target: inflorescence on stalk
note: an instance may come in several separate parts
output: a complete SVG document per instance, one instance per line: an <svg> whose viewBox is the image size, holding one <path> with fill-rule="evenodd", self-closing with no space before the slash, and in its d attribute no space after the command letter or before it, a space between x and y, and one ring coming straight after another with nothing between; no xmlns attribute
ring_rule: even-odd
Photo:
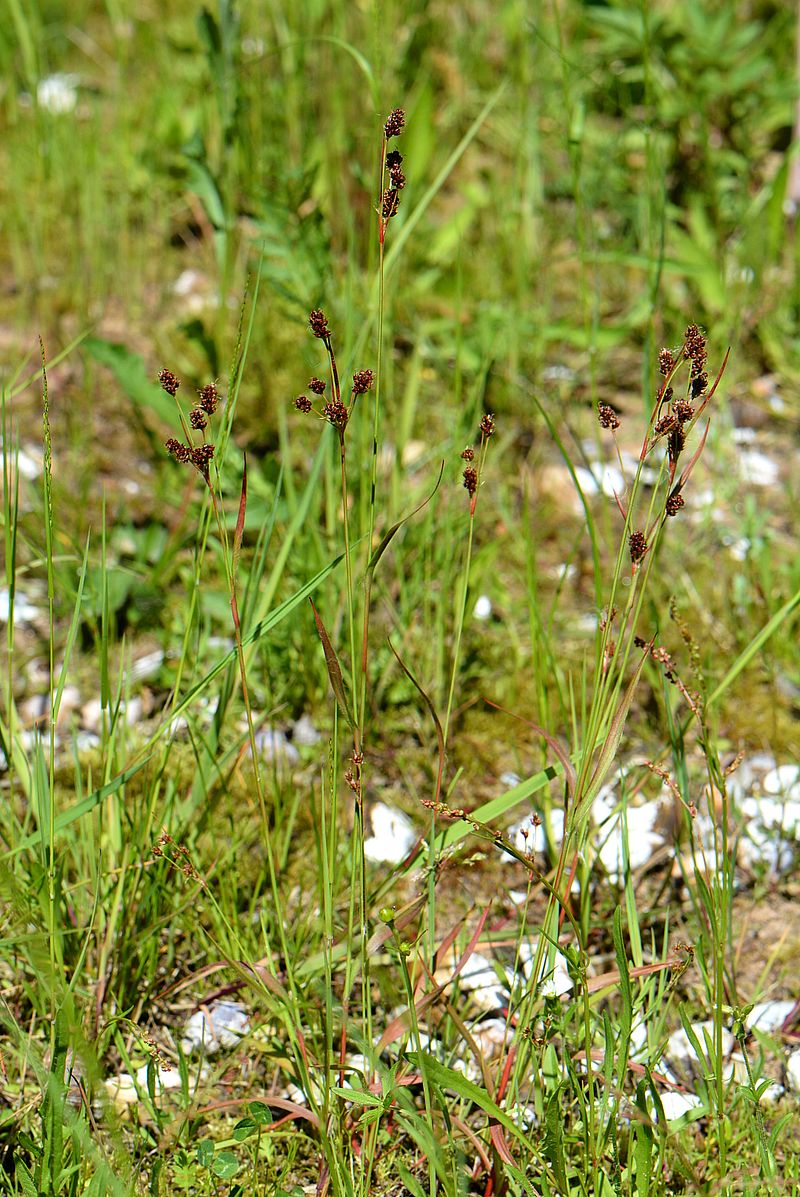
<svg viewBox="0 0 800 1197"><path fill-rule="evenodd" d="M707 428L696 451L679 474L678 464L686 446L688 435L711 399L723 374L727 356L710 388L707 370L707 338L696 324L690 324L685 331L683 344L676 350L662 347L658 356L658 369L664 380L658 390L640 454L640 466L664 441L666 445L666 472L668 491L661 510L657 512L646 530L631 527L628 533L628 551L634 571L640 565L653 545L657 531L667 518L675 517L685 505L683 491L704 446ZM610 430L614 436L621 425L621 418L609 404L599 403L597 410L598 420L602 428ZM685 386L678 395L673 384L682 367L689 364ZM618 496L616 501L626 521L629 516Z"/></svg>
<svg viewBox="0 0 800 1197"><path fill-rule="evenodd" d="M405 111L399 108L392 111L384 125L382 187L382 191L379 212L379 234L381 246L384 242L386 223L397 214L400 200L400 193L405 186L406 179L402 169L403 156L395 149L388 151L387 146L389 140L400 135L405 127ZM388 171L388 185L386 185L386 175Z"/></svg>
<svg viewBox="0 0 800 1197"><path fill-rule="evenodd" d="M181 464L191 464L202 476L206 484L210 486L209 471L215 448L214 444L206 440L209 417L215 413L219 404L219 397L216 385L212 383L203 387L198 393L198 401L189 413L188 425L179 406L179 414L186 437L185 442L171 437L164 443L168 453ZM180 386L180 381L174 373L167 369L162 369L157 376L163 390L177 401L177 392ZM202 440L199 444L194 443L192 432L201 434Z"/></svg>
<svg viewBox="0 0 800 1197"><path fill-rule="evenodd" d="M493 414L488 413L483 416L479 426L480 438L480 444L478 452L478 465L475 464L476 452L473 447L468 446L461 452L461 457L466 463L463 473L463 485L470 497L470 515L474 514L478 490L481 481L487 445L489 439L495 431L495 420Z"/></svg>
<svg viewBox="0 0 800 1197"><path fill-rule="evenodd" d="M316 308L309 314L309 325L314 336L323 341L328 357L331 376L331 398L320 407L315 407L313 402L305 393L295 399L294 406L304 414L314 413L337 429L342 439L351 416L358 396L367 393L373 386L376 377L371 369L363 369L353 374L348 404L344 404L331 333L325 313ZM315 376L308 383L308 390L320 400L325 397L327 386L323 380Z"/></svg>

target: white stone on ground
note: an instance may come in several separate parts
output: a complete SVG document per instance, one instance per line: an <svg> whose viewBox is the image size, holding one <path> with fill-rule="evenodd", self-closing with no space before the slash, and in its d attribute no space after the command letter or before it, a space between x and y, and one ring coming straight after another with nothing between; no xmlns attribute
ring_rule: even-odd
<svg viewBox="0 0 800 1197"><path fill-rule="evenodd" d="M248 1013L238 1002L220 1001L194 1013L187 1022L181 1042L181 1047L185 1054L189 1054L196 1049L201 1049L204 1055L213 1055L222 1048L235 1047L251 1028Z"/></svg>
<svg viewBox="0 0 800 1197"><path fill-rule="evenodd" d="M377 863L399 863L406 857L418 838L411 822L403 812L391 808L383 803L375 803L370 812L370 820L374 834L365 841L364 848L365 858Z"/></svg>

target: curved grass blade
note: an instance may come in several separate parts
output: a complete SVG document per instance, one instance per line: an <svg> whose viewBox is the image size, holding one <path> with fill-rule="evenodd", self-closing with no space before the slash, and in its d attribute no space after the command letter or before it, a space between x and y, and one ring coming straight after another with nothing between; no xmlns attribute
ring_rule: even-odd
<svg viewBox="0 0 800 1197"><path fill-rule="evenodd" d="M347 700L341 668L337 656L321 618L312 600L309 599L313 612L319 636L322 643L328 673L334 695L351 729L355 732L356 728Z"/></svg>
<svg viewBox="0 0 800 1197"><path fill-rule="evenodd" d="M415 508L391 527L385 534L373 553L368 564L366 572L371 578L380 559L396 533L405 523L422 510L434 497L441 483L446 462L442 461L437 481L431 493ZM398 661L405 670L405 667L398 656ZM410 673L409 678L417 685Z"/></svg>

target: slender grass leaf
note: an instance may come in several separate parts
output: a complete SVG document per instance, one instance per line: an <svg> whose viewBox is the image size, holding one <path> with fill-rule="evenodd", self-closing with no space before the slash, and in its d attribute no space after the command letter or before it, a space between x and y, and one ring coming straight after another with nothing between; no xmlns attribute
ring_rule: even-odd
<svg viewBox="0 0 800 1197"><path fill-rule="evenodd" d="M80 802L57 815L54 821L54 832L59 832L71 825L102 803L105 799L115 793L146 765L150 758L149 755L118 775L105 785L88 796ZM40 829L20 841L0 859L6 860L39 843L42 839L42 833Z"/></svg>
<svg viewBox="0 0 800 1197"><path fill-rule="evenodd" d="M319 636L323 646L326 665L332 689L341 710L351 729L355 731L355 724L348 705L341 668L337 656L321 618L312 600L310 600Z"/></svg>

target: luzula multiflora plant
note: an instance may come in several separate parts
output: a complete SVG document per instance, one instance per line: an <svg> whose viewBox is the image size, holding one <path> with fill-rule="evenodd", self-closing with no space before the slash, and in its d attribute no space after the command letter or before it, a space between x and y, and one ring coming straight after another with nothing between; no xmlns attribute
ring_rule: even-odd
<svg viewBox="0 0 800 1197"><path fill-rule="evenodd" d="M355 798L356 834L352 837L350 901L347 939L351 939L357 924L360 929L360 947L362 1039L367 1046L373 1043L370 986L368 903L364 840L365 728L372 580L377 561L386 544L375 546L377 476L384 299L384 246L387 226L397 213L406 179L402 171L402 157L396 149L390 151L387 143L401 133L405 125L405 113L395 108L383 126L380 189L377 207L379 250L378 345L376 369L364 368L353 374L349 393L342 388L332 333L326 314L317 308L308 315L311 332L323 345L327 357L328 381L315 376L294 403L299 412L315 415L335 429L339 458L350 658L349 686L322 618L312 603L314 617L323 648L327 670L337 704L350 730L353 746L344 780ZM361 569L357 565L351 537L351 513L348 492L348 430L360 398L373 391L373 421L371 483L367 519L366 558ZM357 971L348 952L342 998L342 1025L339 1067L343 1068L349 1005ZM360 603L361 641L358 647L356 630ZM361 584L356 588L354 577L358 571Z"/></svg>
<svg viewBox="0 0 800 1197"><path fill-rule="evenodd" d="M223 552L223 562L226 575L243 699L247 722L251 756L253 762L255 785L264 832L268 867L273 894L277 899L277 877L272 849L266 803L248 684L237 593L236 576L243 535L247 488L246 460L243 469L241 498L232 546L223 516L220 498L211 470L216 445L208 438L210 418L216 413L220 401L216 383L209 383L198 392L198 399L186 418L178 398L180 381L172 371L163 368L157 376L164 391L174 398L185 441L170 437L165 444L168 453L179 463L192 466L201 476L207 487Z"/></svg>

